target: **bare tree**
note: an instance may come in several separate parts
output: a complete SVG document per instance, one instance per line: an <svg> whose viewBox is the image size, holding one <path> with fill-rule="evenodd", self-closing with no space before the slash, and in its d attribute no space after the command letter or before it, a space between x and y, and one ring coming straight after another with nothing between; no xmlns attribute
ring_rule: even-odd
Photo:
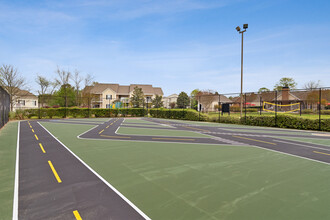
<svg viewBox="0 0 330 220"><path fill-rule="evenodd" d="M11 65L2 65L2 67L0 67L0 85L5 88L8 92L10 96L11 111L13 110L14 98L14 96L18 95L18 94L23 88L26 84L25 78L24 78L21 76L20 75L16 68L15 68Z"/></svg>
<svg viewBox="0 0 330 220"><path fill-rule="evenodd" d="M79 105L79 99L80 85L83 80L83 77L81 76L79 71L77 70L76 69L74 73L71 77L74 83L75 88L76 92L76 105Z"/></svg>
<svg viewBox="0 0 330 220"><path fill-rule="evenodd" d="M69 81L71 77L71 73L70 71L60 70L58 66L56 72L58 78L55 79L55 80L57 84L62 86L63 85L69 84Z"/></svg>
<svg viewBox="0 0 330 220"><path fill-rule="evenodd" d="M67 88L71 86L70 85L69 82L71 77L71 73L70 71L60 70L58 66L56 72L57 75L57 78L55 79L55 83L60 86L64 89L65 107L67 107Z"/></svg>
<svg viewBox="0 0 330 220"><path fill-rule="evenodd" d="M39 95L43 95L46 94L48 89L51 84L51 82L44 77L39 75L37 75L36 82L40 87L40 90L38 90Z"/></svg>
<svg viewBox="0 0 330 220"><path fill-rule="evenodd" d="M84 80L85 87L88 86L92 85L94 78L91 74L87 74Z"/></svg>
<svg viewBox="0 0 330 220"><path fill-rule="evenodd" d="M319 79L316 83L316 81L310 81L306 83L305 82L304 88L308 90L311 90L321 87L321 83Z"/></svg>
<svg viewBox="0 0 330 220"><path fill-rule="evenodd" d="M51 90L50 89L50 93L52 96L59 85L57 81L57 80L52 81L54 82L50 82Z"/></svg>

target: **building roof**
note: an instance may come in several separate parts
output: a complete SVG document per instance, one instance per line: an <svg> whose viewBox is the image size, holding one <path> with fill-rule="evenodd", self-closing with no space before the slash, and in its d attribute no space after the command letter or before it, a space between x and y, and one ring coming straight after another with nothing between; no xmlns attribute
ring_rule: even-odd
<svg viewBox="0 0 330 220"><path fill-rule="evenodd" d="M18 96L23 97L32 97L37 98L37 96L26 90L23 90L16 88L17 92L14 93L16 93L15 96L18 97Z"/></svg>
<svg viewBox="0 0 330 220"><path fill-rule="evenodd" d="M198 97L197 96L197 100L198 100L202 103L206 101L210 101L209 100L213 102L219 102L219 95L217 94L205 94L207 95L202 95ZM232 103L233 101L226 97L227 96L221 95L220 96L220 102L223 103Z"/></svg>
<svg viewBox="0 0 330 220"><path fill-rule="evenodd" d="M255 93L246 94L246 102L260 102L260 97L262 101L274 102L276 94L275 91L269 91L271 92ZM288 91L289 95L289 101L306 101L310 99L313 94L317 97L318 97L319 92L318 90L310 91L307 90L303 91ZM321 98L323 99L330 100L330 90L328 89L324 89L326 90L322 90ZM282 101L282 91L278 91L277 93L277 97L276 97L278 101ZM233 102L235 103L239 103L240 102L240 98L239 96L233 98ZM245 100L245 96L243 99Z"/></svg>
<svg viewBox="0 0 330 220"><path fill-rule="evenodd" d="M116 84L115 84L98 83L93 86L87 86L84 88L84 92L88 93L97 94L102 94L106 89L110 89L112 90L119 95L128 95L133 91L135 87L141 88L144 94L147 95L163 95L163 92L161 88L157 87L153 87L152 85L138 84L132 84L128 86Z"/></svg>

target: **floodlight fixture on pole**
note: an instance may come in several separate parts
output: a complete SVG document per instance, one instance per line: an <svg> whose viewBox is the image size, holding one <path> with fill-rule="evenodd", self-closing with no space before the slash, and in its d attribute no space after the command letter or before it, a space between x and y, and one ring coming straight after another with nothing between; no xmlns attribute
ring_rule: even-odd
<svg viewBox="0 0 330 220"><path fill-rule="evenodd" d="M238 25L236 28L237 32L239 32L239 34L242 34L241 47L241 84L240 101L240 117L242 117L243 107L243 42L244 36L243 38L244 33L248 27L248 24L243 24L243 29L245 30L241 30L241 29Z"/></svg>

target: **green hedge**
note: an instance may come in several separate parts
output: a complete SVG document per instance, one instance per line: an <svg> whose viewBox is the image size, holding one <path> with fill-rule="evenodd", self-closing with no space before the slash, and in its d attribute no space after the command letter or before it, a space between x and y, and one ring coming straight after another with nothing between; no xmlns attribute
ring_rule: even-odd
<svg viewBox="0 0 330 220"><path fill-rule="evenodd" d="M319 130L319 120L301 118L292 116L282 115L278 115L277 117L276 126L275 123L275 116L251 116L243 117L240 119L236 117L224 116L226 117L220 116L220 123L241 124L255 126L276 127L285 128L289 128L307 130ZM199 113L195 110L187 109L183 110L175 109L150 109L150 115L157 118L178 119L197 121L200 119L198 117ZM321 119L321 131L330 131L330 119ZM208 117L201 113L201 121L219 122L217 117Z"/></svg>
<svg viewBox="0 0 330 220"><path fill-rule="evenodd" d="M240 112L240 107L238 106L230 106L230 111L233 112ZM259 108L249 107L247 109L246 107L246 112L256 112L260 111ZM243 112L245 112L245 108L243 106Z"/></svg>
<svg viewBox="0 0 330 220"><path fill-rule="evenodd" d="M55 118L53 117L60 118L71 117L75 118L78 117L82 118L95 117L110 117L127 116L142 117L146 115L147 111L144 109L139 108L121 109L98 109L78 108L42 108L38 109L17 110L12 118L21 119L35 117L39 117L40 112L40 118Z"/></svg>
<svg viewBox="0 0 330 220"><path fill-rule="evenodd" d="M188 109L164 109L160 108L162 109L150 109L149 112L152 117L158 118L175 119L179 119L196 121L200 120L201 121L205 121L207 120L207 116L201 112L199 116L199 114L196 110Z"/></svg>

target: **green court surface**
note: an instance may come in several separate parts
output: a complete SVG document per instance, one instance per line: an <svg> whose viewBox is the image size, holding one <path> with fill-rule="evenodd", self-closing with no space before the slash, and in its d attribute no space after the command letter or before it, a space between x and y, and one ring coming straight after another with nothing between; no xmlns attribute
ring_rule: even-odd
<svg viewBox="0 0 330 220"><path fill-rule="evenodd" d="M12 218L13 206L14 185L15 175L16 150L17 144L17 122L10 122L4 127L0 130L0 220L7 220Z"/></svg>
<svg viewBox="0 0 330 220"><path fill-rule="evenodd" d="M134 135L141 135L146 136L144 135L153 136L161 136L180 137L194 137L209 138L209 136L201 134L196 132L190 131L182 131L166 129L161 129L141 128L121 127L120 127L117 132L117 134Z"/></svg>
<svg viewBox="0 0 330 220"><path fill-rule="evenodd" d="M300 219L330 219L329 205L330 201L330 169L329 165L266 150L258 148L242 146L207 145L169 143L161 143L78 139L77 135L93 127L89 125L80 125L58 124L42 122L42 124L76 154L152 219L228 219L233 220L240 219L267 220L278 219L285 220Z"/></svg>

